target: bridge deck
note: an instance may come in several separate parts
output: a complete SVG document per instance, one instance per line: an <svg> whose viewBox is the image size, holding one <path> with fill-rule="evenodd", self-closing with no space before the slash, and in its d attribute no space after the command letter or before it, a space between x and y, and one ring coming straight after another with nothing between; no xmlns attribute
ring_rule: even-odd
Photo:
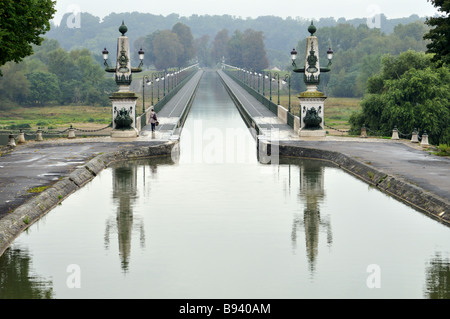
<svg viewBox="0 0 450 319"><path fill-rule="evenodd" d="M218 73L228 87L236 97L238 99L257 125L264 131L268 132L272 130L272 134L277 134L281 140L298 140L299 138L292 128L281 120L278 116L271 111L243 88L230 77L221 70L218 70Z"/></svg>
<svg viewBox="0 0 450 319"><path fill-rule="evenodd" d="M194 93L203 74L203 70L200 70L184 85L176 95L172 97L157 115L160 125L156 127L156 131L153 137L151 130L151 125L146 125L141 131L140 135L143 137L152 137L152 139L168 140L176 131L180 121L191 98Z"/></svg>

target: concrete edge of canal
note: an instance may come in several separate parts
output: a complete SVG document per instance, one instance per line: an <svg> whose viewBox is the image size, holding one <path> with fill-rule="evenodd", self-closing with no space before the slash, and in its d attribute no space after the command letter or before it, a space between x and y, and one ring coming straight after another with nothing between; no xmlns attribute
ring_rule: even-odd
<svg viewBox="0 0 450 319"><path fill-rule="evenodd" d="M381 170L349 157L341 153L335 151L323 150L299 146L278 144L276 147L278 148L280 157L293 157L328 161L370 185L410 206L411 206L425 213L431 217L444 223L450 226L449 202L442 198L415 185L401 179L401 178L387 174ZM266 142L269 149L270 149L270 143Z"/></svg>
<svg viewBox="0 0 450 319"><path fill-rule="evenodd" d="M20 234L63 201L78 190L91 181L102 171L113 163L121 161L175 155L179 152L179 141L170 141L163 144L152 146L141 146L130 149L100 154L89 161L87 163L45 190L32 198L9 214L0 220L0 257L4 252Z"/></svg>

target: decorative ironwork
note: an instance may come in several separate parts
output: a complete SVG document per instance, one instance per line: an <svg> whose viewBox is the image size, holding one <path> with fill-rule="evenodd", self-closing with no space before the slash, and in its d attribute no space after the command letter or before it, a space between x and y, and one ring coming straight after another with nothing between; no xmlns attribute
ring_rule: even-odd
<svg viewBox="0 0 450 319"><path fill-rule="evenodd" d="M322 121L322 117L320 117L317 111L313 106L312 108L306 111L306 114L303 120L305 124L305 128L308 129L321 129L321 127L320 125Z"/></svg>
<svg viewBox="0 0 450 319"><path fill-rule="evenodd" d="M118 113L114 120L114 121L116 125L116 129L132 129L131 124L133 123L133 119L131 118L130 114L132 114L132 106L131 108L127 110L124 106L122 109L118 111L115 107L113 112Z"/></svg>
<svg viewBox="0 0 450 319"><path fill-rule="evenodd" d="M119 27L119 31L123 36L118 40L120 44L120 50L118 54L116 67L113 68L109 66L107 61L109 52L106 48L102 51L104 60L105 71L109 73L115 73L115 80L117 85L122 86L129 86L132 81L132 73L137 73L142 72L143 61L144 57L144 52L141 47L138 53L139 53L140 63L137 68L129 67L130 60L129 53L128 42L125 41L125 33L129 30L126 26L123 21L121 26Z"/></svg>

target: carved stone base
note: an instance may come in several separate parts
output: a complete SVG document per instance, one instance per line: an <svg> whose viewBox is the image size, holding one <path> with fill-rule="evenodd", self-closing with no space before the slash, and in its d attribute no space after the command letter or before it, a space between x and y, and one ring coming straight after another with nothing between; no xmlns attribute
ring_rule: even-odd
<svg viewBox="0 0 450 319"><path fill-rule="evenodd" d="M112 138L135 138L139 136L139 133L136 128L135 130L133 127L133 129L125 130L112 130L111 135Z"/></svg>
<svg viewBox="0 0 450 319"><path fill-rule="evenodd" d="M314 130L300 129L299 132L299 136L302 137L326 137L326 130Z"/></svg>

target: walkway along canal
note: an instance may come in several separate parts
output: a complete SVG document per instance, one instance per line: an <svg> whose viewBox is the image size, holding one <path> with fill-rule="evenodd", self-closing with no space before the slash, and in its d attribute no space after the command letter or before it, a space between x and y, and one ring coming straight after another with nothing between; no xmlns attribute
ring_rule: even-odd
<svg viewBox="0 0 450 319"><path fill-rule="evenodd" d="M279 164L263 164L258 161L255 141L216 73L207 70L202 78L189 115L181 133L179 158L165 157L120 162L112 165L19 236L0 258L0 298L301 298L450 298L450 231L448 227L390 197L333 165L317 160L281 158Z"/></svg>

